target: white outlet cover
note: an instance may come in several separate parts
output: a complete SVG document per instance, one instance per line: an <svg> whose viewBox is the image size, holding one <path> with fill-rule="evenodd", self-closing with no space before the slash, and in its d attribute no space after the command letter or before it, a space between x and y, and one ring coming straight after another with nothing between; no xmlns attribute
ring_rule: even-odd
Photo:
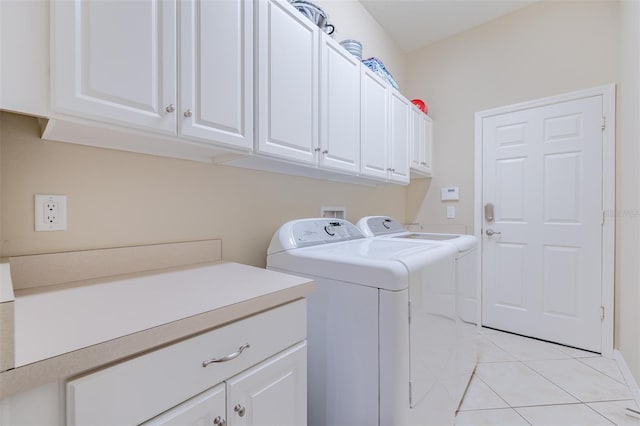
<svg viewBox="0 0 640 426"><path fill-rule="evenodd" d="M67 202L66 195L50 195L36 194L34 202L34 217L35 231L63 231L67 229ZM54 204L55 219L46 220L49 213L47 206L50 202Z"/></svg>

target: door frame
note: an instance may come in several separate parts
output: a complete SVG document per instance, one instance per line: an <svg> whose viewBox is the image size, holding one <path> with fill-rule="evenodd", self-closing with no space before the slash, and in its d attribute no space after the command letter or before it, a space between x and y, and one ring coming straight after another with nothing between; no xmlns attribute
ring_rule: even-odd
<svg viewBox="0 0 640 426"><path fill-rule="evenodd" d="M614 342L614 294L615 242L615 101L616 85L614 83L592 88L501 107L486 110L475 113L475 149L474 153L475 161L474 215L474 235L479 238L478 287L478 326L482 325L482 259L483 203L482 194L483 184L482 180L483 172L483 119L492 116L596 96L602 96L604 117L602 170L603 182L602 189L603 217L604 223L602 227L602 306L604 306L604 318L602 322L602 355L609 358L613 358Z"/></svg>

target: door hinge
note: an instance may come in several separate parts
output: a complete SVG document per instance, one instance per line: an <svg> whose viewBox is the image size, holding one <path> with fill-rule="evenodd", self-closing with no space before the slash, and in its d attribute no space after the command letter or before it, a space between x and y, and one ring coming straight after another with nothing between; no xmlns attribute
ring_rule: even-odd
<svg viewBox="0 0 640 426"><path fill-rule="evenodd" d="M602 118L601 125L601 129L604 130L606 129L606 116L603 116Z"/></svg>
<svg viewBox="0 0 640 426"><path fill-rule="evenodd" d="M412 400L412 381L409 381L409 399L410 407L414 406L413 405Z"/></svg>
<svg viewBox="0 0 640 426"><path fill-rule="evenodd" d="M410 325L411 323L411 300L409 300L408 303L408 319Z"/></svg>
<svg viewBox="0 0 640 426"><path fill-rule="evenodd" d="M601 224L602 225L604 225L605 221L606 214L605 211L602 211Z"/></svg>
<svg viewBox="0 0 640 426"><path fill-rule="evenodd" d="M605 317L605 307L603 306L600 307L601 313L601 321L604 321Z"/></svg>

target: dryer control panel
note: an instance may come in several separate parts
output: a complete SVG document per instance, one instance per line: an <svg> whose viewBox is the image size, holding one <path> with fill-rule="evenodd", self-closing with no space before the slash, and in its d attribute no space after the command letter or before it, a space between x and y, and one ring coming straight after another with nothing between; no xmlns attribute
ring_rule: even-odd
<svg viewBox="0 0 640 426"><path fill-rule="evenodd" d="M384 216L369 216L371 217L366 217L360 220L357 225L361 228L366 236L377 236L404 232L407 230L398 222L392 218Z"/></svg>

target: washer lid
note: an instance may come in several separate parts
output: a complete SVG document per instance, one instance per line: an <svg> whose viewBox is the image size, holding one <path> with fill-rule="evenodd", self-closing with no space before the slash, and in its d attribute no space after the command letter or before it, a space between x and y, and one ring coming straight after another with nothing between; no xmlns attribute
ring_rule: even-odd
<svg viewBox="0 0 640 426"><path fill-rule="evenodd" d="M268 268L290 273L295 273L316 278L321 278L395 291L408 288L410 275L419 274L423 267L439 258L449 256L453 259L454 249L450 245L436 244L428 245L423 242L385 238L363 238L358 240L311 246L271 253L267 258Z"/></svg>

